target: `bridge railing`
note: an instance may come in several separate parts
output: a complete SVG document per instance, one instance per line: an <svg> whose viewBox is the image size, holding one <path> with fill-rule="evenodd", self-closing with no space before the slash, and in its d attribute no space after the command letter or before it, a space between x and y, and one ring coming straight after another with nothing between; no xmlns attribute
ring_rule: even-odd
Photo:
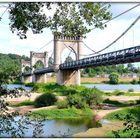
<svg viewBox="0 0 140 140"><path fill-rule="evenodd" d="M136 61L137 63L138 59L136 58L140 58L140 46L135 46L137 47L133 47L121 50L116 51L103 54L101 54L99 55L86 58L85 58L78 60L70 62L64 63L60 65L60 69L72 69L88 67L93 66L108 65L113 64L134 62ZM120 62L121 61L123 62Z"/></svg>

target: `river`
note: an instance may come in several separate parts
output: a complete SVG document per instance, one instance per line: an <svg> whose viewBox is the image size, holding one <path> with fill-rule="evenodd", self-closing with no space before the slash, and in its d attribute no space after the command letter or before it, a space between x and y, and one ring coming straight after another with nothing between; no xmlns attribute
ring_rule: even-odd
<svg viewBox="0 0 140 140"><path fill-rule="evenodd" d="M138 84L132 85L134 84L120 84L116 85L104 84L81 84L84 86L91 88L95 87L99 89L99 90L106 91L115 91L113 90L127 91L130 89L132 89L136 92L140 92L140 85Z"/></svg>
<svg viewBox="0 0 140 140"><path fill-rule="evenodd" d="M70 137L74 134L85 131L92 127L96 127L95 123L94 121L88 118L79 118L81 119L63 120L45 120L43 123L43 131L44 131L42 135L39 136L41 137ZM106 91L112 91L118 89L116 90L126 91L131 88L133 88L135 92L136 91L140 91L140 85L124 84L117 85L99 84L82 84L85 86L90 88L95 87L101 90ZM10 89L12 89L16 88L21 87L29 91L33 88L29 87L27 87L23 85L14 84L10 84L6 86ZM32 137L33 135L33 127L30 126L28 129L29 130L25 132L25 136L23 137ZM0 136L1 137L11 137L11 136L7 134L4 134ZM110 123L105 120L101 120L100 124L101 123Z"/></svg>
<svg viewBox="0 0 140 140"><path fill-rule="evenodd" d="M106 91L115 91L113 90L128 91L130 89L134 89L134 91L139 92L140 92L140 84L134 84L136 85L132 84L120 84L116 85L104 84L81 84L84 86L91 88L95 87L99 89L99 90ZM21 87L29 91L33 88L25 86L24 85L16 84L9 84L6 86L10 89L14 89L15 88Z"/></svg>

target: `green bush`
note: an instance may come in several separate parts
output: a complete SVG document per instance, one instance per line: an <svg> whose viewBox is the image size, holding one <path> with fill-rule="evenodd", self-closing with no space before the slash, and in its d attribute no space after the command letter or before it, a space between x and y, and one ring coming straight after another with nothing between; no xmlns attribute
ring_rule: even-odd
<svg viewBox="0 0 140 140"><path fill-rule="evenodd" d="M126 93L119 90L115 90L111 93L116 96L124 95Z"/></svg>
<svg viewBox="0 0 140 140"><path fill-rule="evenodd" d="M88 106L92 107L94 105L98 105L102 103L103 101L102 94L103 92L95 88L93 88L89 89L91 88L84 90L83 91L81 94L86 102Z"/></svg>
<svg viewBox="0 0 140 140"><path fill-rule="evenodd" d="M85 101L83 97L82 96L78 94L73 94L75 95L68 95L67 98L68 105L71 107L73 106L77 108L83 108L87 106Z"/></svg>
<svg viewBox="0 0 140 140"><path fill-rule="evenodd" d="M55 95L51 93L46 93L44 94L43 94L40 96L36 98L35 102L35 106L38 107L42 107L47 106L54 105L57 100Z"/></svg>
<svg viewBox="0 0 140 140"><path fill-rule="evenodd" d="M68 107L68 103L67 100L60 100L62 101L57 101L56 104L59 109L67 108Z"/></svg>
<svg viewBox="0 0 140 140"><path fill-rule="evenodd" d="M127 113L125 115L123 119L125 121L123 125L124 125L124 128L120 130L114 131L113 132L114 136L119 138L124 137L135 138L139 138L140 136L140 114L139 116L140 112L140 106L135 106L135 107L127 109ZM118 118L120 118L123 116L118 116Z"/></svg>
<svg viewBox="0 0 140 140"><path fill-rule="evenodd" d="M118 84L119 82L119 75L116 73L111 73L109 76L109 83L112 84Z"/></svg>
<svg viewBox="0 0 140 140"><path fill-rule="evenodd" d="M105 103L110 104L121 107L124 106L129 106L127 105L128 104L122 103L118 101L107 99L106 99L102 102Z"/></svg>
<svg viewBox="0 0 140 140"><path fill-rule="evenodd" d="M129 90L128 88L128 92L134 92L134 89L130 88Z"/></svg>
<svg viewBox="0 0 140 140"><path fill-rule="evenodd" d="M138 83L136 79L133 79L131 82L131 84L137 84Z"/></svg>
<svg viewBox="0 0 140 140"><path fill-rule="evenodd" d="M70 108L64 109L43 109L36 111L33 112L29 115L37 117L37 116L41 117L40 116L44 119L44 118L51 119L65 119L72 118L72 119L76 118L89 117L93 117L93 115L94 115L92 110L88 108L82 109L77 109L74 107Z"/></svg>

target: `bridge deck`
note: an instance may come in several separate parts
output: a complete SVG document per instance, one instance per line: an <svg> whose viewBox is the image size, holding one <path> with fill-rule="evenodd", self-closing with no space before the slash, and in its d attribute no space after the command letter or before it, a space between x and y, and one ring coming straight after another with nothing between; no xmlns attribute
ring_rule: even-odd
<svg viewBox="0 0 140 140"><path fill-rule="evenodd" d="M137 47L133 47L125 49L112 52L107 53L94 56L78 60L66 63L60 64L59 68L62 70L73 69L80 69L88 67L106 66L108 65L121 64L137 62L140 62L140 46L135 46ZM37 75L42 74L54 72L54 70L55 69L51 68L46 67L48 68L39 69L34 71L33 74L35 74ZM23 73L22 75L27 76L32 75L31 71L27 73Z"/></svg>
<svg viewBox="0 0 140 140"><path fill-rule="evenodd" d="M125 49L112 52L110 52L108 53L95 56L82 59L75 61L70 62L61 64L60 67L61 70L72 69L80 69L88 67L106 66L108 65L121 64L137 62L140 62L140 46L135 46L137 47L133 47Z"/></svg>

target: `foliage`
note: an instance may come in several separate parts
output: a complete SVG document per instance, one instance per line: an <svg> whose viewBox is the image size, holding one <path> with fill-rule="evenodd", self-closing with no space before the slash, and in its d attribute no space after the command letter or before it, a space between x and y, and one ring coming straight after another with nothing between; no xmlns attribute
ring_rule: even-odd
<svg viewBox="0 0 140 140"><path fill-rule="evenodd" d="M81 76L86 77L94 77L98 75L103 76L101 75L105 76L103 75L109 75L111 73L118 73L120 75L127 74L125 75L135 73L139 74L140 72L140 68L138 67L134 67L134 65L131 66L131 69L129 65L126 65L126 66L122 64L118 64L120 65L105 66L100 66L93 68L86 68L82 70L81 71ZM122 83L121 80L120 83ZM129 81L128 83L130 83Z"/></svg>
<svg viewBox="0 0 140 140"><path fill-rule="evenodd" d="M44 68L44 66L43 62L39 60L40 61L37 61L35 65L33 67L36 69Z"/></svg>
<svg viewBox="0 0 140 140"><path fill-rule="evenodd" d="M54 105L57 100L54 94L50 93L46 93L41 95L35 99L35 106L38 107L42 107L47 106Z"/></svg>
<svg viewBox="0 0 140 140"><path fill-rule="evenodd" d="M136 79L133 79L131 82L131 84L137 84L138 83Z"/></svg>
<svg viewBox="0 0 140 140"><path fill-rule="evenodd" d="M42 93L50 92L55 93L58 95L63 95L67 96L66 95L79 93L83 90L87 88L83 86L64 86L66 85L61 86L55 83L44 84L42 83L38 84L40 83L35 83L37 84L28 84L32 86L33 86L33 91L37 92Z"/></svg>
<svg viewBox="0 0 140 140"><path fill-rule="evenodd" d="M17 54L1 54L0 52L0 78L1 76L0 80L0 84L5 83L13 82L15 81L19 81L19 77L21 69L21 59L28 60L28 57L16 55Z"/></svg>
<svg viewBox="0 0 140 140"><path fill-rule="evenodd" d="M128 114L130 110L134 109L138 110L136 109L140 107L138 104L137 106L133 107L125 107L124 109L110 113L104 117L104 119L113 120L125 120L126 113L127 114Z"/></svg>
<svg viewBox="0 0 140 140"><path fill-rule="evenodd" d="M118 84L119 80L119 75L116 73L111 73L109 76L109 83L112 84Z"/></svg>
<svg viewBox="0 0 140 140"><path fill-rule="evenodd" d="M42 33L44 28L50 28L53 33L56 34L62 34L66 36L83 36L87 33L91 31L89 26L103 29L107 25L102 23L105 21L111 19L111 14L109 10L109 5L107 5L103 3L94 3L88 2L84 3L78 2L74 3L62 2L57 2L53 3L49 2L44 3L38 2L18 2L10 4L9 8L10 8L9 12L10 26L12 32L16 32L20 37L21 39L26 38L26 35L27 31L31 29L33 33ZM51 14L48 13L53 13Z"/></svg>
<svg viewBox="0 0 140 140"><path fill-rule="evenodd" d="M0 80L0 84L5 83L11 82L12 81L18 76L19 72L19 68L17 64L16 64L14 60L11 60L8 56L7 58L5 57L0 57L2 58L0 62L0 78L1 76Z"/></svg>
<svg viewBox="0 0 140 140"><path fill-rule="evenodd" d="M23 106L27 106L34 105L34 101L26 100L19 103L14 104L16 103L12 104L14 103L9 103L10 106L14 107Z"/></svg>
<svg viewBox="0 0 140 140"><path fill-rule="evenodd" d="M87 105L91 107L94 105L96 106L97 105L101 104L103 100L102 95L102 91L101 91L96 88L91 88L83 90L83 92L81 93L84 98L84 101L86 101Z"/></svg>
<svg viewBox="0 0 140 140"><path fill-rule="evenodd" d="M73 106L79 109L83 108L87 106L86 103L86 102L82 96L78 94L73 94L75 95L68 95L67 98L68 105L71 107Z"/></svg>
<svg viewBox="0 0 140 140"><path fill-rule="evenodd" d="M122 95L127 96L140 96L140 93L130 92L125 92L117 90L116 90L112 92L104 92L104 95L107 96L118 96Z"/></svg>
<svg viewBox="0 0 140 140"><path fill-rule="evenodd" d="M132 88L128 89L128 92L134 92L134 90L135 89Z"/></svg>
<svg viewBox="0 0 140 140"><path fill-rule="evenodd" d="M0 125L1 123L0 132L0 137L18 137L24 137L25 135L25 131L27 131L30 126L33 126L33 137L40 137L43 132L42 125L43 127L42 121L44 120L40 119L38 121L38 118L34 119L29 119L29 117L27 117L27 114L24 114L24 116L18 112L17 111L11 112L9 112L7 105L6 101L5 103L5 98L8 96L12 98L21 96L21 92L18 90L12 90L5 89L5 92L4 96L0 96ZM25 92L24 95L26 95ZM7 90L7 93L6 91ZM33 122L35 123L32 123Z"/></svg>
<svg viewBox="0 0 140 140"><path fill-rule="evenodd" d="M69 56L65 59L64 63L72 62L73 60L71 56Z"/></svg>
<svg viewBox="0 0 140 140"><path fill-rule="evenodd" d="M108 99L106 99L102 102L105 103L113 105L120 107L124 107L129 105L130 104L123 103L115 100L111 100L107 98Z"/></svg>
<svg viewBox="0 0 140 140"><path fill-rule="evenodd" d="M67 100L59 100L61 101L57 101L56 104L59 109L67 108L68 107L68 103Z"/></svg>
<svg viewBox="0 0 140 140"><path fill-rule="evenodd" d="M48 67L53 67L53 65L54 61L52 57L49 57L48 62Z"/></svg>
<svg viewBox="0 0 140 140"><path fill-rule="evenodd" d="M51 109L53 110L49 109L44 109L32 112L32 114L36 115L34 116L39 116L37 115L44 117L42 118L53 119L58 119L71 118L84 117L89 116L93 116L93 114L92 110L88 109L81 109L83 110L79 109L77 109L73 107L72 108L62 109Z"/></svg>
<svg viewBox="0 0 140 140"><path fill-rule="evenodd" d="M140 128L139 130L140 126L140 117L139 113L140 115L140 111L139 107L140 107L139 105L138 107L136 107L129 109L127 114L125 115L124 120L125 120L124 124L125 128L123 130L113 131L113 133L115 136L116 137L120 137L118 138L122 137L122 132L124 133L123 136L126 132L128 136L132 138L139 138L140 136ZM116 116L119 118L120 118L120 116Z"/></svg>

